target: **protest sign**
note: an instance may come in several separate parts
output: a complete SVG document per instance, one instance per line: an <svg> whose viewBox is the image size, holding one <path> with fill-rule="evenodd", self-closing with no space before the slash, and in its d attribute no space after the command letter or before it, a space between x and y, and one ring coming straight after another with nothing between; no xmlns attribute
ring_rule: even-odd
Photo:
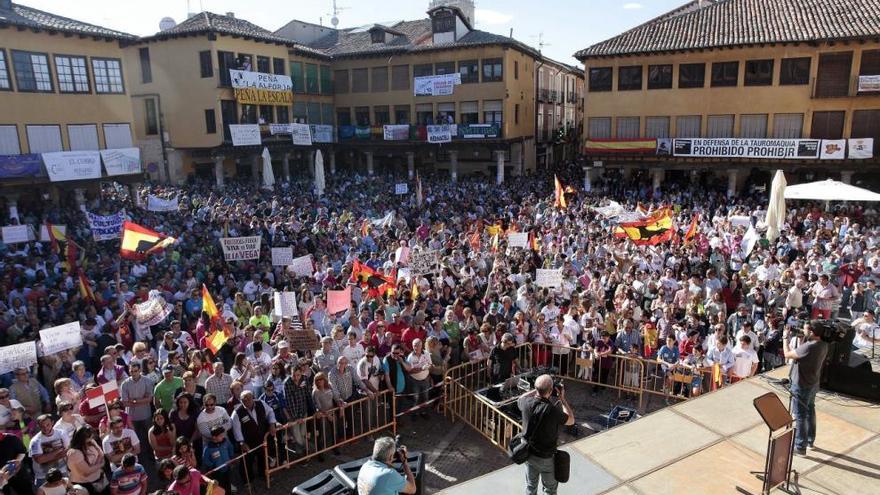
<svg viewBox="0 0 880 495"><path fill-rule="evenodd" d="M274 266L283 266L292 264L293 260L292 253L292 249L291 245L286 247L275 247L271 248L272 264Z"/></svg>
<svg viewBox="0 0 880 495"><path fill-rule="evenodd" d="M395 185L395 195L403 195L408 194L408 184L406 183L398 183L396 184Z"/></svg>
<svg viewBox="0 0 880 495"><path fill-rule="evenodd" d="M452 138L451 129L449 125L427 125L427 141L430 143L446 143L451 142Z"/></svg>
<svg viewBox="0 0 880 495"><path fill-rule="evenodd" d="M296 299L296 294L293 292L274 292L274 311L277 316L294 316L298 315L298 309Z"/></svg>
<svg viewBox="0 0 880 495"><path fill-rule="evenodd" d="M744 226L748 227L751 223L750 217L743 215L735 215L728 218L732 227Z"/></svg>
<svg viewBox="0 0 880 495"><path fill-rule="evenodd" d="M383 136L384 140L388 141L403 140L409 140L409 135L410 129L409 125L383 125Z"/></svg>
<svg viewBox="0 0 880 495"><path fill-rule="evenodd" d="M305 124L291 124L292 143L295 145L310 146L312 145L311 132L309 125Z"/></svg>
<svg viewBox="0 0 880 495"><path fill-rule="evenodd" d="M312 143L330 143L334 142L334 126L330 125L324 125L310 124L311 134Z"/></svg>
<svg viewBox="0 0 880 495"><path fill-rule="evenodd" d="M560 288L562 285L562 269L537 269L535 281L537 286L551 288Z"/></svg>
<svg viewBox="0 0 880 495"><path fill-rule="evenodd" d="M867 159L873 157L873 138L860 138L856 139L848 139L848 150L850 159Z"/></svg>
<svg viewBox="0 0 880 495"><path fill-rule="evenodd" d="M159 296L150 299L146 302L135 305L137 321L141 326L152 326L158 324L168 316L173 309L172 305L167 304L163 297Z"/></svg>
<svg viewBox="0 0 880 495"><path fill-rule="evenodd" d="M158 197L151 194L148 197L147 210L155 212L167 212L178 211L179 206L178 201L178 196L168 199Z"/></svg>
<svg viewBox="0 0 880 495"><path fill-rule="evenodd" d="M528 233L522 232L523 233L516 232L514 233L508 233L508 246L512 248L514 247L523 248L528 248Z"/></svg>
<svg viewBox="0 0 880 495"><path fill-rule="evenodd" d="M259 258L260 252L261 236L249 236L245 237L223 238L220 239L226 262L232 261L255 260Z"/></svg>
<svg viewBox="0 0 880 495"><path fill-rule="evenodd" d="M29 231L27 225L15 225L11 226L2 226L2 239L4 244L25 243L29 241Z"/></svg>
<svg viewBox="0 0 880 495"><path fill-rule="evenodd" d="M77 321L41 330L39 332L44 354L48 355L82 346L83 342L80 327L80 323Z"/></svg>
<svg viewBox="0 0 880 495"><path fill-rule="evenodd" d="M789 159L814 159L819 158L820 146L820 140L812 139L779 139L725 138L691 138L687 139L673 139L673 156L688 157L736 158Z"/></svg>
<svg viewBox="0 0 880 495"><path fill-rule="evenodd" d="M288 270L301 277L310 277L313 273L313 263L311 254L293 259L288 268Z"/></svg>
<svg viewBox="0 0 880 495"><path fill-rule="evenodd" d="M292 80L289 76L264 72L257 72L250 70L229 69L230 79L236 101L241 105L272 105L289 106L292 102Z"/></svg>
<svg viewBox="0 0 880 495"><path fill-rule="evenodd" d="M446 74L426 76L419 76L414 78L414 96L448 96L453 94L455 85L461 85L461 75L458 71L450 74Z"/></svg>
<svg viewBox="0 0 880 495"><path fill-rule="evenodd" d="M48 230L45 224L40 225L40 242L51 242L51 238L49 236ZM66 225L53 225L57 230L66 235Z"/></svg>
<svg viewBox="0 0 880 495"><path fill-rule="evenodd" d="M349 309L351 301L351 294L352 290L351 286L347 286L344 290L327 290L327 310L329 314L336 314Z"/></svg>
<svg viewBox="0 0 880 495"><path fill-rule="evenodd" d="M124 210L115 214L104 216L86 212L87 218L95 241L103 241L117 239L121 237L121 232L123 224L125 220L125 211Z"/></svg>
<svg viewBox="0 0 880 495"><path fill-rule="evenodd" d="M37 362L36 343L32 341L11 345L0 348L0 375L14 370L19 367L29 368Z"/></svg>
<svg viewBox="0 0 880 495"><path fill-rule="evenodd" d="M422 275L434 273L438 273L440 268L440 257L438 251L434 250L430 250L424 251L411 252L409 256L408 262L411 274L414 275Z"/></svg>
<svg viewBox="0 0 880 495"><path fill-rule="evenodd" d="M314 331L308 330L300 331L297 330L293 331L287 332L290 346L293 350L303 352L314 351L320 348L320 341L318 336Z"/></svg>
<svg viewBox="0 0 880 495"><path fill-rule="evenodd" d="M238 125L234 124L230 124L229 127L232 140L233 146L239 146L258 145L262 144L260 132L260 128L258 124L242 124Z"/></svg>
<svg viewBox="0 0 880 495"><path fill-rule="evenodd" d="M277 124L271 123L273 124L269 124L269 130L271 135L284 134L291 134L291 123Z"/></svg>
<svg viewBox="0 0 880 495"><path fill-rule="evenodd" d="M140 158L140 149L136 147L131 148L113 149L100 150L100 154L106 171L108 176L112 176L134 174L140 173L142 170Z"/></svg>

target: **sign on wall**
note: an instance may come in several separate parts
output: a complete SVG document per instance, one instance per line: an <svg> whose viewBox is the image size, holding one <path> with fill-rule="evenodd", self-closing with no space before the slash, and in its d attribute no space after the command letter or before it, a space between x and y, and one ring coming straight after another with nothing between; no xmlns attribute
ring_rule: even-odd
<svg viewBox="0 0 880 495"><path fill-rule="evenodd" d="M43 153L42 157L51 182L91 179L96 179L101 177L101 159L99 151L64 151L60 152L55 152Z"/></svg>
<svg viewBox="0 0 880 495"><path fill-rule="evenodd" d="M136 147L130 148L101 150L100 153L106 171L108 176L124 175L141 173L142 169L140 159L140 149Z"/></svg>
<svg viewBox="0 0 880 495"><path fill-rule="evenodd" d="M848 140L848 151L850 159L868 159L873 157L873 138L854 138Z"/></svg>
<svg viewBox="0 0 880 495"><path fill-rule="evenodd" d="M430 143L446 143L451 142L452 138L451 129L449 125L427 125L427 141Z"/></svg>
<svg viewBox="0 0 880 495"><path fill-rule="evenodd" d="M814 139L750 139L728 138L695 138L693 139L674 139L673 150L674 156L681 157L738 158L781 159L819 159L820 145L820 140Z"/></svg>
<svg viewBox="0 0 880 495"><path fill-rule="evenodd" d="M258 124L230 124L229 127L233 145L234 146L262 145L260 132L260 128Z"/></svg>
<svg viewBox="0 0 880 495"><path fill-rule="evenodd" d="M860 75L858 83L858 92L876 92L880 91L880 75Z"/></svg>
<svg viewBox="0 0 880 495"><path fill-rule="evenodd" d="M240 104L265 105L292 105L292 82L290 76L257 72L230 69L230 75L236 101Z"/></svg>
<svg viewBox="0 0 880 495"><path fill-rule="evenodd" d="M410 130L408 125L383 125L383 136L385 141L408 140L409 138L409 130Z"/></svg>
<svg viewBox="0 0 880 495"><path fill-rule="evenodd" d="M295 145L311 146L312 142L311 137L311 130L308 124L291 124L292 143Z"/></svg>
<svg viewBox="0 0 880 495"><path fill-rule="evenodd" d="M450 74L414 77L414 96L445 96L452 95L454 91L454 86L461 84L461 74L457 72Z"/></svg>

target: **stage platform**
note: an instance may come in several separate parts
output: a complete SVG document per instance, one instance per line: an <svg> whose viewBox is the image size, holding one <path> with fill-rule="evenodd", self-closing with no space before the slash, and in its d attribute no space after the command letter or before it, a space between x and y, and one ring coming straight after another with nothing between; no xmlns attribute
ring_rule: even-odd
<svg viewBox="0 0 880 495"><path fill-rule="evenodd" d="M744 493L761 494L762 482L749 472L763 470L767 441L767 428L752 404L753 399L770 391L776 393L788 405L788 391L767 379L786 377L789 369L785 366L769 374L749 379L712 393L655 412L637 420L568 444L562 448L571 454L571 480L559 487L559 494L699 494L703 495ZM810 449L806 457L794 456L793 468L798 472L798 486L802 495L855 494L880 494L880 405L820 390L817 400L818 429L815 449ZM499 494L510 495L523 493L525 466L512 465L505 468L444 490L443 495Z"/></svg>

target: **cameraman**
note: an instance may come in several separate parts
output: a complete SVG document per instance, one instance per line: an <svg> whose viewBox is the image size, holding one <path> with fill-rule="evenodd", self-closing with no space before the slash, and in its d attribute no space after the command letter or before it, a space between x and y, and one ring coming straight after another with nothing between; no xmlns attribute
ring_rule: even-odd
<svg viewBox="0 0 880 495"><path fill-rule="evenodd" d="M535 382L535 390L518 398L518 405L522 414L522 426L525 431L532 415L538 415L538 423L533 425L534 430L529 432L529 456L526 462L526 494L533 495L537 494L538 479L540 475L545 494L550 495L555 494L558 484L555 478L554 457L558 443L559 425L572 426L575 422L573 410L567 401L562 385L555 387L551 375L545 374L538 377ZM550 400L554 390L558 393L558 401Z"/></svg>
<svg viewBox="0 0 880 495"><path fill-rule="evenodd" d="M389 437L381 437L375 441L371 459L363 465L358 475L357 485L358 495L382 495L405 494L415 494L417 487L413 474L407 462L407 452L405 447L400 447L399 452L405 477L399 474L393 467L395 456L398 452L395 448L395 441Z"/></svg>
<svg viewBox="0 0 880 495"><path fill-rule="evenodd" d="M803 325L803 337L798 339L799 344L792 350L790 340L790 332L788 328L783 337L784 358L793 360L790 376L792 402L791 410L796 422L795 452L800 455L805 455L807 446L812 448L816 433L815 398L819 388L819 382L822 366L828 351L828 344L821 339L820 326L824 324L817 320L811 320Z"/></svg>

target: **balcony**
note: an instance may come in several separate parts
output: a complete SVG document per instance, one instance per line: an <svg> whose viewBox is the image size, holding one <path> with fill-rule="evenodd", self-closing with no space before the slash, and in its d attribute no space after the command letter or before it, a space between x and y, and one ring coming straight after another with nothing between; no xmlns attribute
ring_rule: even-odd
<svg viewBox="0 0 880 495"><path fill-rule="evenodd" d="M543 89L539 89L538 96L539 101L541 101L545 102L549 101L549 96L550 92L549 89L547 89L541 88Z"/></svg>
<svg viewBox="0 0 880 495"><path fill-rule="evenodd" d="M411 142L427 142L428 138L427 125L408 125L408 133L392 132L388 134L393 139L386 139L385 129L383 125L361 126L337 126L338 142ZM502 138L501 124L496 123L492 124L451 124L452 140L471 140L498 139ZM400 125L392 127L400 129Z"/></svg>
<svg viewBox="0 0 880 495"><path fill-rule="evenodd" d="M848 80L825 81L820 84L818 78L811 78L810 87L810 96L812 99L835 98L863 96L880 96L880 75L851 76Z"/></svg>
<svg viewBox="0 0 880 495"><path fill-rule="evenodd" d="M549 101L554 102L559 102L559 92L556 90L550 90L550 92Z"/></svg>

